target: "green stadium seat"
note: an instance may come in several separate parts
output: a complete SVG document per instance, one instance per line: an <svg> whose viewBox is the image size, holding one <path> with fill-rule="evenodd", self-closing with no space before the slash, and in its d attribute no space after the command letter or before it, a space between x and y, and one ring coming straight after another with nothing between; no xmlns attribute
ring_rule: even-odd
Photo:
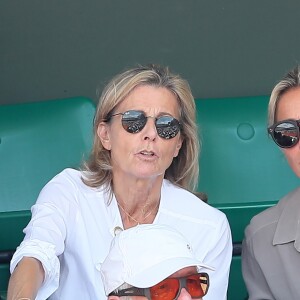
<svg viewBox="0 0 300 300"><path fill-rule="evenodd" d="M38 102L0 106L0 202L0 297L5 297L9 275L9 262L14 251L23 238L23 229L27 224L31 217L30 208L35 202L42 187L54 176L65 168L70 167L79 168L83 158L89 155L92 143L92 126L95 109L94 103L89 99L82 97L61 99Z"/></svg>

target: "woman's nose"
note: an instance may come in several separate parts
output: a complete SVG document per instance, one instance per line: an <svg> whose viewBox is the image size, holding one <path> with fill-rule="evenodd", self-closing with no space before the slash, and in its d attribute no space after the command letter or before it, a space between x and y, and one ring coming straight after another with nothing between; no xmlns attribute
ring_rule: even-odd
<svg viewBox="0 0 300 300"><path fill-rule="evenodd" d="M147 139L154 140L157 136L157 132L155 124L155 118L151 117L148 117L147 120L147 122L145 126L142 131L143 137L143 139Z"/></svg>
<svg viewBox="0 0 300 300"><path fill-rule="evenodd" d="M182 288L179 295L177 299L180 300L191 300L192 298L190 294L189 294L185 288ZM199 298L199 300L203 299L201 298Z"/></svg>

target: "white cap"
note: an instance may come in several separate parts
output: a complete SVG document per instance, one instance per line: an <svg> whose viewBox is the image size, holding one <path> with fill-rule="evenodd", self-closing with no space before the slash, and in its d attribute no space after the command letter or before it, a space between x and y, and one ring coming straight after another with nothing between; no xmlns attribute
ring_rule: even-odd
<svg viewBox="0 0 300 300"><path fill-rule="evenodd" d="M101 273L105 291L107 295L123 284L127 283L133 286L141 288L150 287L158 283L180 269L191 266L195 266L199 269L204 268L211 270L215 269L203 264L195 256L188 241L178 232L174 229L165 225L147 224L143 224L132 228L122 231L113 239L109 253L101 267Z"/></svg>

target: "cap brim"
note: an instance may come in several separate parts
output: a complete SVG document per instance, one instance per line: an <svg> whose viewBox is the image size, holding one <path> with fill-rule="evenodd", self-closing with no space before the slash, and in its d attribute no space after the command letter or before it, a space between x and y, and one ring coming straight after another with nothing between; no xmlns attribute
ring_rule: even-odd
<svg viewBox="0 0 300 300"><path fill-rule="evenodd" d="M153 286L174 273L186 267L196 266L198 269L205 269L214 271L214 268L206 265L197 260L190 258L184 257L180 258L176 257L178 258L173 258L166 260L143 271L125 280L129 284L136 287L140 288L144 288Z"/></svg>

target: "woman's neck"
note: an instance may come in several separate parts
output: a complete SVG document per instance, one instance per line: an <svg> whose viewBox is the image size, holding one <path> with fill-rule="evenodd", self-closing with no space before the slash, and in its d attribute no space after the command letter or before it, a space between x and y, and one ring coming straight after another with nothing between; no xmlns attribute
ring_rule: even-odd
<svg viewBox="0 0 300 300"><path fill-rule="evenodd" d="M148 223L152 223L154 220L158 210L160 201L161 189L163 178L156 178L154 181L141 179L130 181L129 178L123 180L119 180L115 177L113 180L113 191L117 201L124 228L129 228L135 226L139 224Z"/></svg>

